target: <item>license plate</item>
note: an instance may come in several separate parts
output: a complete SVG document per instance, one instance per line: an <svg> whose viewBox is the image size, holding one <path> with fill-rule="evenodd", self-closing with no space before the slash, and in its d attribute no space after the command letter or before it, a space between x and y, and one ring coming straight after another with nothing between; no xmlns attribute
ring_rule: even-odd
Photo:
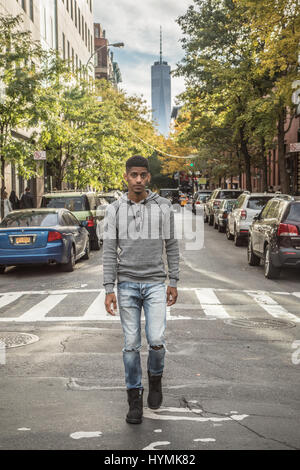
<svg viewBox="0 0 300 470"><path fill-rule="evenodd" d="M15 239L15 243L18 244L30 244L31 242L31 237L16 237Z"/></svg>

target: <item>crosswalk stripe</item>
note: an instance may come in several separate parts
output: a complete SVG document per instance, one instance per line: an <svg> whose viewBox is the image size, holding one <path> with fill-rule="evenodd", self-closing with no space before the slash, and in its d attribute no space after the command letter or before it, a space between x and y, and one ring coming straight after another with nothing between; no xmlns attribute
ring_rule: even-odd
<svg viewBox="0 0 300 470"><path fill-rule="evenodd" d="M254 299L256 303L273 317L285 320L289 320L295 322L300 322L300 318L293 314L289 312L268 295L263 292L258 291L254 292L248 291L247 294Z"/></svg>
<svg viewBox="0 0 300 470"><path fill-rule="evenodd" d="M196 290L196 294L205 314L209 317L224 318L230 318L230 317L223 306L221 304L213 289L211 288L202 288Z"/></svg>
<svg viewBox="0 0 300 470"><path fill-rule="evenodd" d="M0 308L4 307L8 305L18 299L22 296L22 293L12 293L10 294L9 293L2 295L0 298Z"/></svg>
<svg viewBox="0 0 300 470"><path fill-rule="evenodd" d="M40 302L34 306L18 318L18 321L22 322L27 321L35 321L44 320L46 315L65 298L67 294L61 295L50 295Z"/></svg>
<svg viewBox="0 0 300 470"><path fill-rule="evenodd" d="M110 315L106 312L104 303L105 301L105 291L103 288L101 291L86 311L82 318L80 319L85 320L107 320L108 315L110 317L112 316Z"/></svg>

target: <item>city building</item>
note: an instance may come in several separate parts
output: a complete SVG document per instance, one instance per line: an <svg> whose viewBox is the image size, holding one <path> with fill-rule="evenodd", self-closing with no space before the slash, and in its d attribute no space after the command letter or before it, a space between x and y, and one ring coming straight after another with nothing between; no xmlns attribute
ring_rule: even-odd
<svg viewBox="0 0 300 470"><path fill-rule="evenodd" d="M16 16L21 14L24 20L22 26L27 31L31 31L33 40L39 40L45 49L54 49L59 51L62 58L70 61L70 65L74 70L86 64L93 53L94 49L93 4L93 0L0 0L0 15L9 15ZM29 181L24 181L17 173L17 169L12 165L6 163L5 172L5 180L4 185L9 193L14 189L19 197L24 190L25 185L30 185L32 191L38 205L45 188L45 177L36 178ZM22 130L17 129L14 133L14 137L22 139L26 139L30 136L30 131ZM91 77L94 77L94 70L89 71ZM43 165L43 162L37 162L37 165ZM46 171L46 163L44 167Z"/></svg>
<svg viewBox="0 0 300 470"><path fill-rule="evenodd" d="M154 63L151 68L151 85L152 107L152 118L160 134L161 134L167 137L170 131L171 109L171 74L170 76L171 69L167 62L162 60L162 30L160 30L160 60Z"/></svg>
<svg viewBox="0 0 300 470"><path fill-rule="evenodd" d="M110 51L109 46L109 42L106 36L106 32L102 28L101 24L95 22L94 27L94 48L95 52L98 51L95 55L95 59L94 63L95 67L95 79L104 79L109 81L117 88L119 83L122 81L121 73L118 64L114 59L113 52Z"/></svg>

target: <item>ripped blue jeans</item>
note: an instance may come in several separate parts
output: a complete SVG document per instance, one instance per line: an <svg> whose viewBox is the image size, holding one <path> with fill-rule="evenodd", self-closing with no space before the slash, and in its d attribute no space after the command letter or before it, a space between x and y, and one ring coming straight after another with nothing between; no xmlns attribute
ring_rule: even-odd
<svg viewBox="0 0 300 470"><path fill-rule="evenodd" d="M149 349L147 365L148 371L153 375L161 375L164 367L165 347L164 333L166 326L166 288L165 283L152 283L120 282L117 286L117 292L121 323L123 329L124 337L123 359L125 370L125 380L127 389L138 388L143 388L142 383L142 372L140 356L141 344L141 311L143 306L145 317L145 331Z"/></svg>

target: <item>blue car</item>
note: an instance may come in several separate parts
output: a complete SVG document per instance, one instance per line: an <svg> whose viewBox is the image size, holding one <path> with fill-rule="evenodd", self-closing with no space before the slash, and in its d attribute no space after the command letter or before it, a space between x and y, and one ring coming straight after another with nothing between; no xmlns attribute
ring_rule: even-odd
<svg viewBox="0 0 300 470"><path fill-rule="evenodd" d="M63 271L69 272L73 271L75 263L79 258L88 259L90 247L89 238L89 234L86 228L87 222L79 222L77 218L67 209L26 209L11 212L4 218L0 224L0 273L4 273L6 266L10 266L34 264L58 264Z"/></svg>

